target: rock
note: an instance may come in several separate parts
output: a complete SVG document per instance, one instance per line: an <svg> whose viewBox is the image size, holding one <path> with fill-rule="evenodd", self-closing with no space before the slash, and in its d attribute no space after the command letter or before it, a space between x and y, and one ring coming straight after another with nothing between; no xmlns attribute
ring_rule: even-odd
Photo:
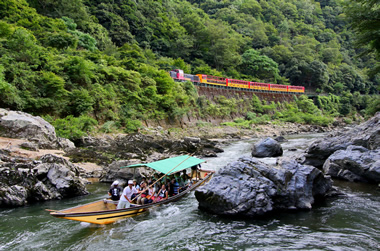
<svg viewBox="0 0 380 251"><path fill-rule="evenodd" d="M57 141L59 148L66 150L72 149L75 148L75 144L71 141L68 139L59 137L58 136Z"/></svg>
<svg viewBox="0 0 380 251"><path fill-rule="evenodd" d="M252 154L251 152L252 157L260 157L258 158L267 157L275 157L280 156L283 154L283 150L280 144L272 138L268 137L268 138L262 140L254 145L252 149Z"/></svg>
<svg viewBox="0 0 380 251"><path fill-rule="evenodd" d="M25 142L21 144L20 143L20 147L27 150L34 151L38 151L38 147L34 144L30 142Z"/></svg>
<svg viewBox="0 0 380 251"><path fill-rule="evenodd" d="M35 144L32 146L33 143L26 143L29 144L24 147L29 150L35 151L39 148L44 149L56 149L60 148L64 149L71 148L75 147L74 143L67 139L60 138L56 136L55 129L52 125L40 117L38 116L33 116L27 113L22 112L18 111L12 111L0 108L0 136L4 137L15 138L27 139Z"/></svg>
<svg viewBox="0 0 380 251"><path fill-rule="evenodd" d="M54 127L39 116L33 116L27 113L16 111L11 111L0 108L0 136L14 138L23 138L31 140L36 140L40 148L55 148L56 146L57 138Z"/></svg>
<svg viewBox="0 0 380 251"><path fill-rule="evenodd" d="M332 177L347 180L353 182L361 182L380 183L380 149L376 150L369 150L363 147L359 146L354 146L350 145L346 150L340 150L333 153L326 161L323 166L323 169L325 173L332 176Z"/></svg>
<svg viewBox="0 0 380 251"><path fill-rule="evenodd" d="M84 185L84 181L79 177L79 169L66 159L49 154L42 156L39 161L19 157L17 158L10 158L7 152L1 150L0 155L2 162L0 166L0 207L14 207L26 205L35 201L44 201L54 199L59 199L87 194L88 193Z"/></svg>
<svg viewBox="0 0 380 251"><path fill-rule="evenodd" d="M324 197L332 189L332 182L330 178L323 175L321 171L314 167L300 164L293 160L287 158L281 159L276 167L272 167L259 161L255 158L242 157L237 161L229 164L223 168L213 177L209 183L195 191L195 196L199 203L199 208L209 212L220 215L245 216L253 217L266 214L277 210L302 209L310 209L316 200Z"/></svg>
<svg viewBox="0 0 380 251"><path fill-rule="evenodd" d="M336 135L331 135L328 137L319 140L313 143L307 150L302 163L309 165L312 165L316 167L321 168L328 157L335 152L339 150L343 150L347 149L350 145L362 146L370 150L374 150L380 147L380 111L376 115L367 121L343 133Z"/></svg>
<svg viewBox="0 0 380 251"><path fill-rule="evenodd" d="M200 143L201 141L201 139L200 138L192 137L185 137L184 140L185 143Z"/></svg>
<svg viewBox="0 0 380 251"><path fill-rule="evenodd" d="M287 142L288 141L285 137L281 136L276 137L274 140L276 140L278 142Z"/></svg>

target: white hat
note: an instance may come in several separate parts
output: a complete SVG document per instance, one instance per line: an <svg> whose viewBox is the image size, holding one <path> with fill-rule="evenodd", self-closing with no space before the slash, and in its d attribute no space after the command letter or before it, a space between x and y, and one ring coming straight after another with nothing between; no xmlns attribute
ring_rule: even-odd
<svg viewBox="0 0 380 251"><path fill-rule="evenodd" d="M117 186L119 184L119 180L118 182L117 180L113 182L112 185L113 186Z"/></svg>
<svg viewBox="0 0 380 251"><path fill-rule="evenodd" d="M128 185L131 184L133 184L133 182L134 181L130 180L128 181Z"/></svg>

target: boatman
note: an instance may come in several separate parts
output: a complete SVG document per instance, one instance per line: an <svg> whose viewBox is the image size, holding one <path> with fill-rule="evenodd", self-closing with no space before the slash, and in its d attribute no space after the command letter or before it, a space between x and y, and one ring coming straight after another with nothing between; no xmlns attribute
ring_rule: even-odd
<svg viewBox="0 0 380 251"><path fill-rule="evenodd" d="M132 194L137 193L139 193L133 185L133 181L131 180L128 181L128 186L125 188L124 188L122 196L120 198L117 208L118 209L126 208L130 207L130 203L132 203L131 198Z"/></svg>
<svg viewBox="0 0 380 251"><path fill-rule="evenodd" d="M118 201L120 199L121 189L122 188L118 187L119 182L117 180L112 183L112 187L109 191L108 193L112 200L114 201Z"/></svg>

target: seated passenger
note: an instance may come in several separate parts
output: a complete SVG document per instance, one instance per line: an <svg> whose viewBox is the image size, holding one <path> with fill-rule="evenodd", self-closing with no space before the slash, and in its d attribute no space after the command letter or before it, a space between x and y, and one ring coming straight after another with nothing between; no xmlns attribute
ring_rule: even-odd
<svg viewBox="0 0 380 251"><path fill-rule="evenodd" d="M137 180L135 179L133 179L133 185L138 191L140 189L140 185L138 183L137 185Z"/></svg>
<svg viewBox="0 0 380 251"><path fill-rule="evenodd" d="M174 177L171 181L170 185L169 196L173 196L178 194L179 186L179 185L175 178Z"/></svg>
<svg viewBox="0 0 380 251"><path fill-rule="evenodd" d="M140 183L140 188L142 184L143 183L145 183L143 182L147 183L146 178L147 177L143 177L141 182Z"/></svg>
<svg viewBox="0 0 380 251"><path fill-rule="evenodd" d="M142 202L145 204L152 203L155 198L154 196L155 194L155 188L151 185L153 184L152 181L149 185L148 190L148 195L146 196L144 201Z"/></svg>
<svg viewBox="0 0 380 251"><path fill-rule="evenodd" d="M168 199L168 192L165 185L163 184L161 188L157 194L159 195L157 196L159 197L155 198L154 202L157 202Z"/></svg>
<svg viewBox="0 0 380 251"><path fill-rule="evenodd" d="M146 183L144 182L142 183L141 184L141 185L139 193L137 200L137 204L141 204L140 205L144 204L145 198L149 193L147 186L146 188Z"/></svg>
<svg viewBox="0 0 380 251"><path fill-rule="evenodd" d="M180 192L181 192L185 190L191 185L190 178L187 174L186 170L183 170L183 174L181 175L180 184Z"/></svg>
<svg viewBox="0 0 380 251"><path fill-rule="evenodd" d="M138 184L136 179L133 179L133 186L138 192L140 189L140 188L139 184ZM132 194L131 198L134 199L138 194L139 193L136 193Z"/></svg>

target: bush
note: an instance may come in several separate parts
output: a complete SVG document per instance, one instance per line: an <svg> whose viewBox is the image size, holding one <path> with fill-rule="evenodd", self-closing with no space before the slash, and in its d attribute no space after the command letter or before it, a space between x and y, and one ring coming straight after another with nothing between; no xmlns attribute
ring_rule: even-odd
<svg viewBox="0 0 380 251"><path fill-rule="evenodd" d="M117 129L117 125L116 125L115 121L107 121L107 122L103 124L100 130L106 133L110 133L115 131Z"/></svg>
<svg viewBox="0 0 380 251"><path fill-rule="evenodd" d="M137 120L127 119L125 121L125 127L124 132L127 133L137 132L142 126L142 125L141 121Z"/></svg>
<svg viewBox="0 0 380 251"><path fill-rule="evenodd" d="M88 133L92 131L94 128L94 126L98 124L97 121L92 118L88 116L72 117L74 116L70 115L65 118L56 120L52 123L55 128L56 132L59 137L67 138L74 141L88 135Z"/></svg>

